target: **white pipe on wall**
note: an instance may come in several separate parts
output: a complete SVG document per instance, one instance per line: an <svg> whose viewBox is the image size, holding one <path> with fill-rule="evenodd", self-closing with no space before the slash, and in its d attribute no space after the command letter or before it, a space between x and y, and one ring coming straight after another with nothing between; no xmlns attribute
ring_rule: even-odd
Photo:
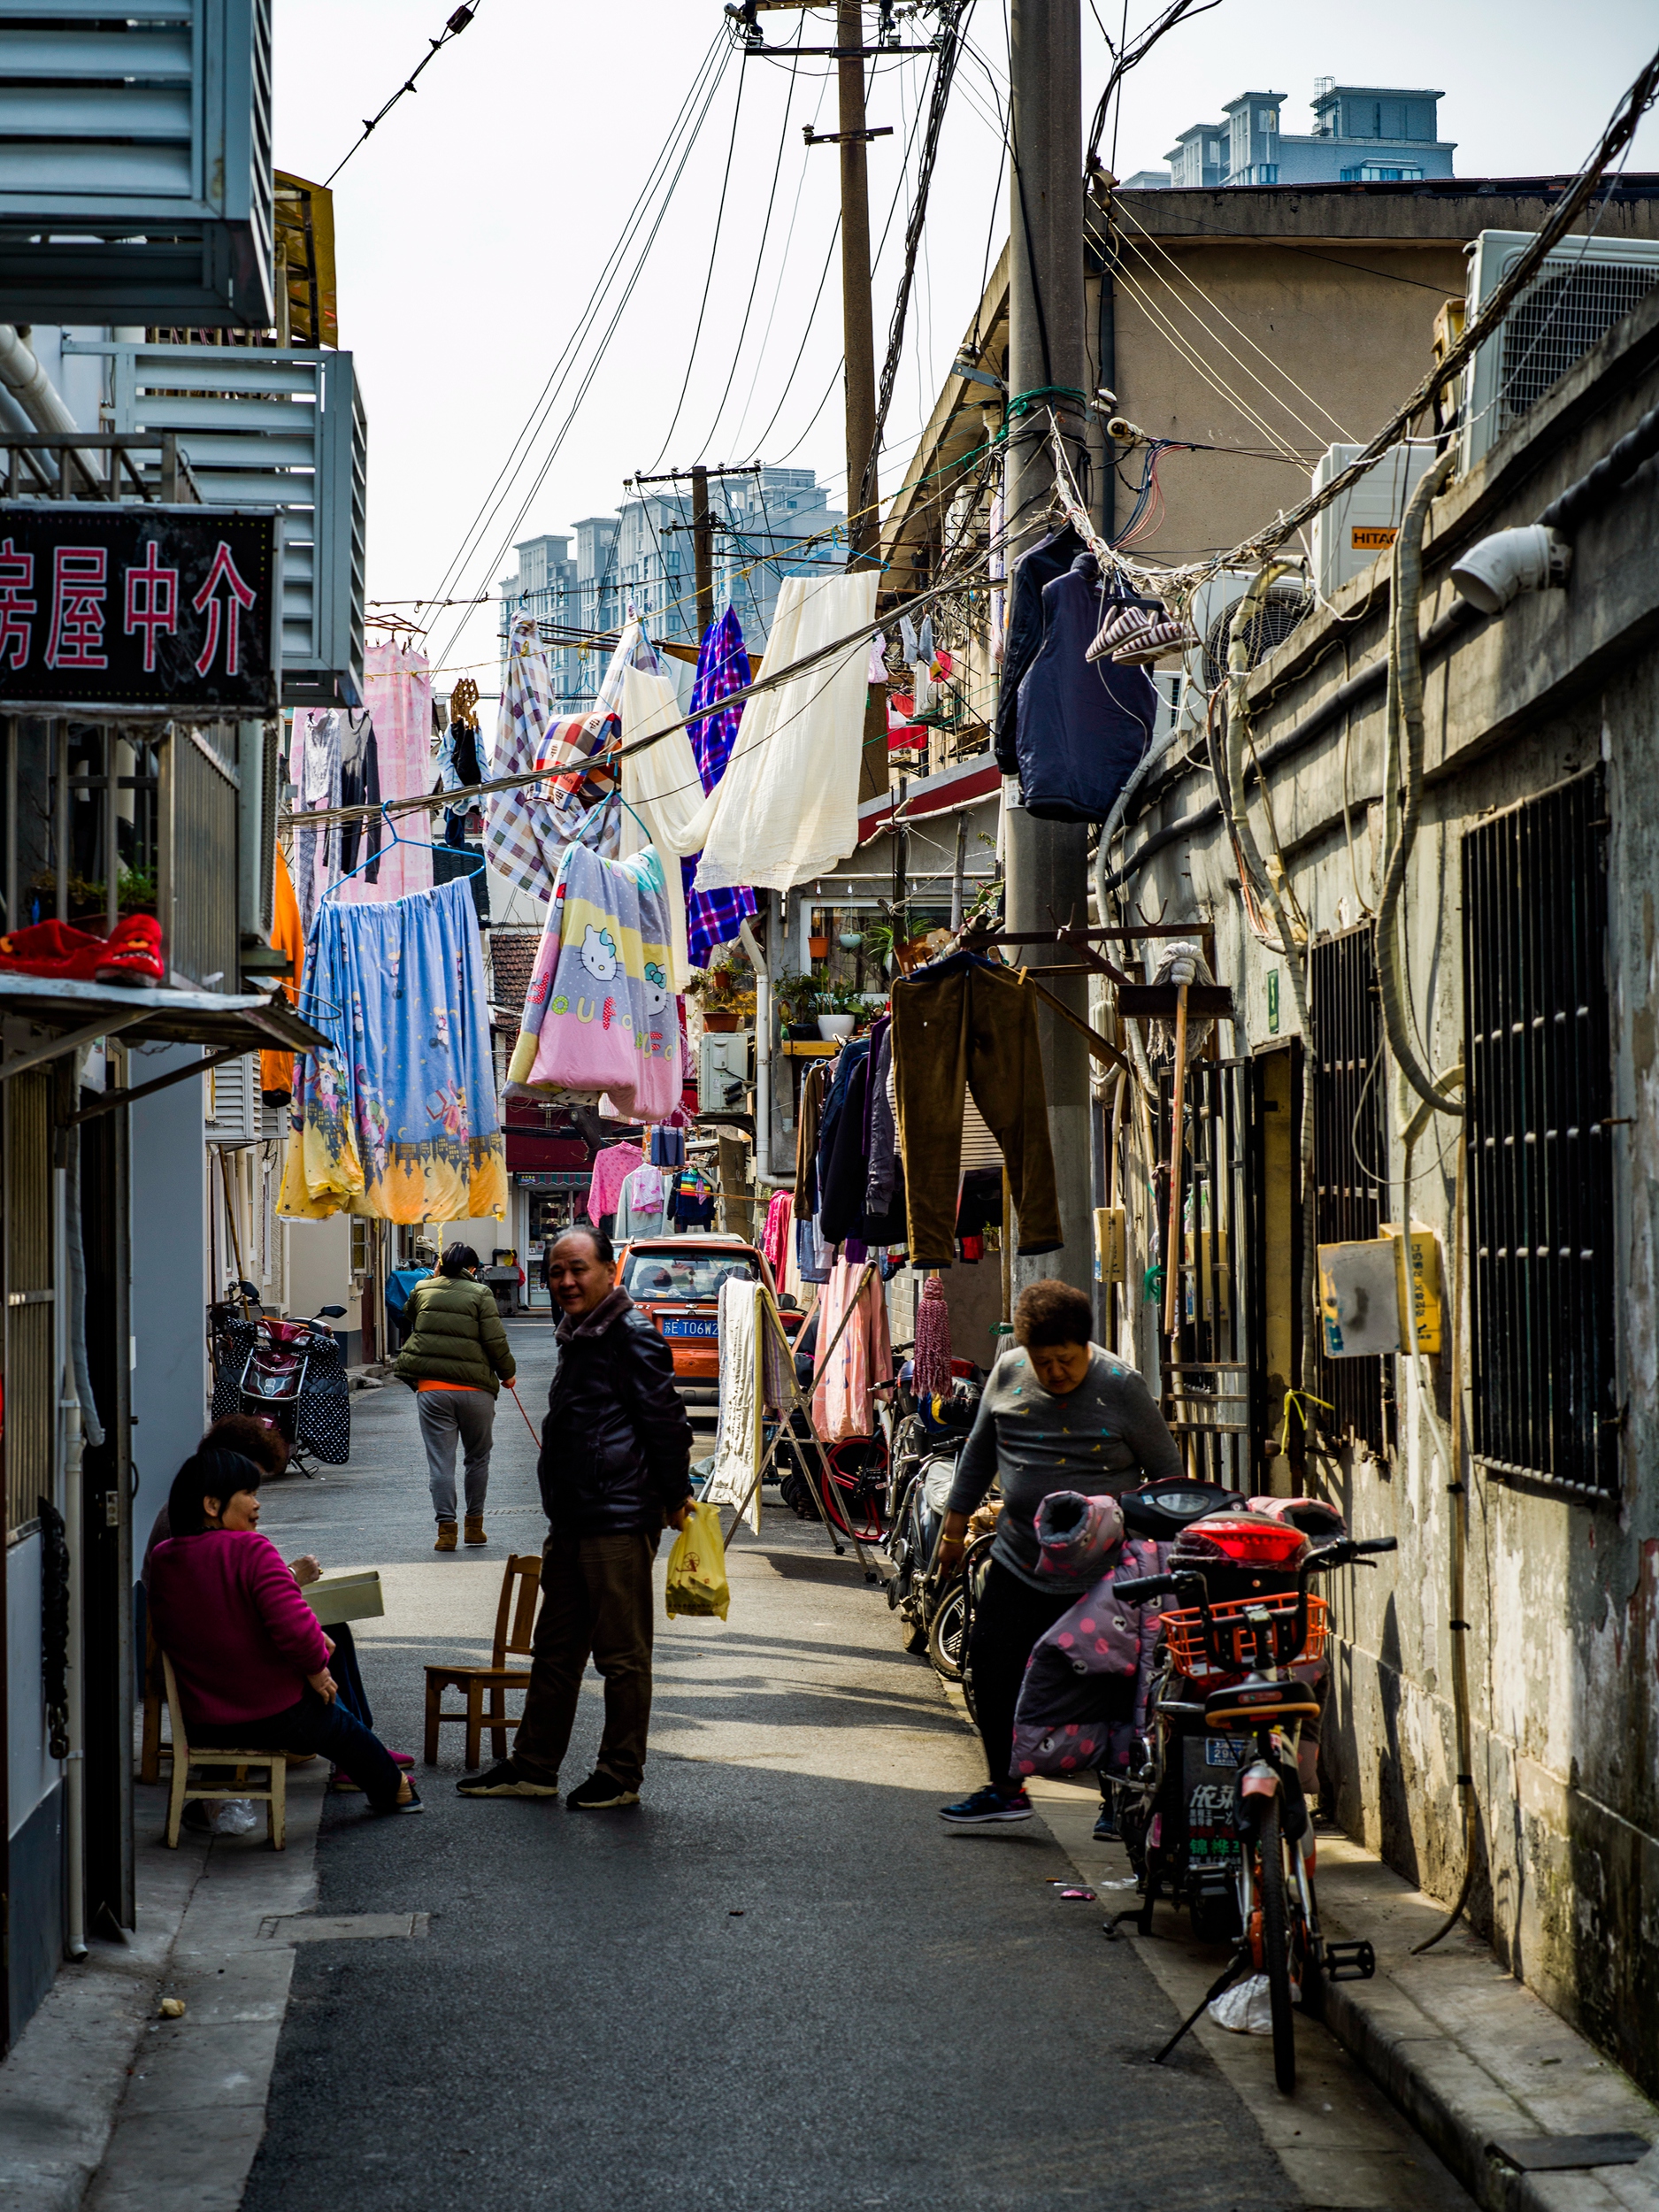
<svg viewBox="0 0 1659 2212"><path fill-rule="evenodd" d="M80 427L35 354L14 326L0 323L0 380L38 429L43 432L73 432Z"/></svg>

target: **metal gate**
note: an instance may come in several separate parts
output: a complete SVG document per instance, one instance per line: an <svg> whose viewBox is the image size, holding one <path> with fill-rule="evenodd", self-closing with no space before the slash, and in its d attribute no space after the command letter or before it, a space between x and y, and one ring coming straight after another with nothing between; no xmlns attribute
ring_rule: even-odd
<svg viewBox="0 0 1659 2212"><path fill-rule="evenodd" d="M1177 1329L1166 1349L1164 1394L1166 1418L1193 1472L1246 1493L1253 1490L1259 1410L1254 1402L1250 1336L1256 1304L1252 1263L1260 1243L1253 1164L1260 1153L1256 1133L1262 1112L1261 1071L1253 1061L1200 1061L1187 1069ZM1167 1141L1171 1073L1166 1070L1161 1080L1162 1124ZM1167 1177L1162 1202L1167 1219Z"/></svg>
<svg viewBox="0 0 1659 2212"><path fill-rule="evenodd" d="M4 1084L4 1443L7 1540L13 1541L34 1528L38 1517L40 1498L55 1494L56 1337L53 1275L54 1218L51 1109L55 1078L50 1067L24 1071Z"/></svg>

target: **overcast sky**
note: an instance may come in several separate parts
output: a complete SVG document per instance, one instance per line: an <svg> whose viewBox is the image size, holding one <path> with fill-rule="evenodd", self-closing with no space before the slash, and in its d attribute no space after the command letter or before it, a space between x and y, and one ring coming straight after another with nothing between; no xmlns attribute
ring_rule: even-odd
<svg viewBox="0 0 1659 2212"><path fill-rule="evenodd" d="M834 129L833 63L728 58L719 0L655 0L579 8L564 0L479 0L476 18L349 161L335 182L341 343L354 351L369 419L369 596L382 603L488 592L512 565L512 541L614 509L633 471L751 457L814 467L842 503L837 152L804 147L802 125ZM1379 0L1333 12L1325 0L1223 1L1168 39L1126 82L1118 124L1117 173L1158 166L1177 132L1246 89L1282 93L1285 129L1308 131L1314 79L1435 88L1460 175L1537 173L1577 168L1655 42L1652 0L1601 0L1575 19L1538 0ZM978 0L940 157L915 311L888 427L883 484L895 484L1004 235L1006 188L997 190L1007 35L1002 0ZM441 30L448 0L275 0L277 164L320 182ZM873 227L891 226L876 279L878 352L883 350L907 209L902 149L912 135L927 64L919 59L881 65L870 99L870 122L895 130L870 150ZM494 666L495 610L430 617L434 658ZM1117 26L1123 0L1085 0L1084 109L1092 110L1107 67L1094 4ZM645 212L589 329L581 321L639 204ZM1659 122L1647 119L1630 165L1659 169ZM514 451L552 379L553 402L512 475ZM794 19L778 10L762 14L770 43L786 43ZM802 42L827 45L833 16L818 14ZM669 146L679 182L652 173Z"/></svg>

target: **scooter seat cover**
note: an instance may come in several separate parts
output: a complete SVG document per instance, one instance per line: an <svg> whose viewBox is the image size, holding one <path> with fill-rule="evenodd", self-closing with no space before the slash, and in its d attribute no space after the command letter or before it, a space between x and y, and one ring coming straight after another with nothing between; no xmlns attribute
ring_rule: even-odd
<svg viewBox="0 0 1659 2212"><path fill-rule="evenodd" d="M1036 1571L1062 1577L1074 1583L1104 1569L1110 1554L1121 1541L1124 1532L1123 1514L1115 1495L1089 1495L1071 1491L1050 1492L1040 1503L1033 1523L1040 1548Z"/></svg>
<svg viewBox="0 0 1659 2212"><path fill-rule="evenodd" d="M1131 1538L1124 1542L1110 1570L1038 1641L1031 1653L1016 1710L1010 1769L1015 1776L1071 1774L1120 1761L1144 1708L1159 1617L1156 1607L1131 1604L1114 1597L1113 1582L1158 1573L1167 1549L1150 1539Z"/></svg>

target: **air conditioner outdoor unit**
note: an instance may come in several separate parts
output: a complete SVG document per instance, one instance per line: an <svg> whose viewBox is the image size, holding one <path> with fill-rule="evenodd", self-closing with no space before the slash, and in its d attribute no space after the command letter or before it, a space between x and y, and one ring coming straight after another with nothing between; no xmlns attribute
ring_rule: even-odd
<svg viewBox="0 0 1659 2212"><path fill-rule="evenodd" d="M1465 471L1485 457L1494 443L1614 326L1629 314L1659 280L1659 242L1571 238L1550 254L1512 305L1498 332L1476 349L1463 380L1461 468ZM1470 249L1468 311L1472 319L1532 240L1532 233L1480 232Z"/></svg>
<svg viewBox="0 0 1659 2212"><path fill-rule="evenodd" d="M1414 487L1436 458L1432 446L1401 444L1391 449L1356 484L1314 517L1311 540L1314 571L1320 597L1327 599L1393 545ZM1335 443L1329 447L1314 471L1311 488L1316 495L1364 449L1357 444Z"/></svg>
<svg viewBox="0 0 1659 2212"><path fill-rule="evenodd" d="M257 1057L250 1054L222 1063L207 1071L205 1108L207 1141L211 1144L234 1146L247 1145L259 1141L261 1108Z"/></svg>

